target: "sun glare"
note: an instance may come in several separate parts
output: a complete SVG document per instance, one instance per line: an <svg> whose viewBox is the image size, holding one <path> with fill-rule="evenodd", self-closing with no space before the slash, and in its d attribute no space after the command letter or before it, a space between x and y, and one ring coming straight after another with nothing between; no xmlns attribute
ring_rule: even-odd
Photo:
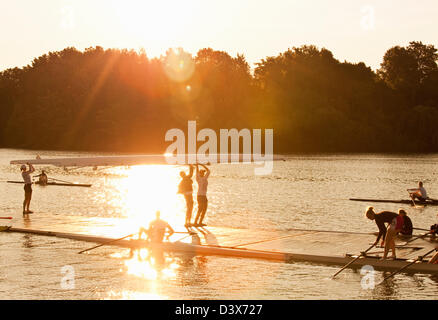
<svg viewBox="0 0 438 320"><path fill-rule="evenodd" d="M183 199L177 193L177 187L180 179L178 167L145 165L146 166L135 166L124 170L124 177L114 181L114 194L120 194L117 198L119 208L121 208L123 216L128 219L124 220L128 225L122 227L127 230L131 225L133 228L146 227L155 217L155 212L160 210L162 218L175 228L184 224L184 218L185 212Z"/></svg>

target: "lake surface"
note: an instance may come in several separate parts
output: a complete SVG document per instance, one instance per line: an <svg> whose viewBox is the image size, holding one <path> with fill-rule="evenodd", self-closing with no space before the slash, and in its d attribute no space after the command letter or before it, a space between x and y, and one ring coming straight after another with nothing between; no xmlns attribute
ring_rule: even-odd
<svg viewBox="0 0 438 320"><path fill-rule="evenodd" d="M360 271L346 270L336 281L329 278L340 267L314 265L303 263L286 264L266 261L234 258L168 256L164 267L158 270L147 260L129 256L128 250L112 247L103 247L87 255L76 254L85 246L79 241L11 233L0 233L0 299L438 299L438 277L427 275L399 275L385 285L370 289L362 289ZM372 204L376 210L399 210L399 204L352 202L349 198L407 199L407 188L416 186L419 180L423 181L430 197L438 199L438 155L376 155L334 155L288 156L285 161L275 161L273 173L265 176L254 175L255 165L212 165L208 190L209 206L207 216L208 225L241 229L280 231L297 228L359 232L376 232L376 225L364 217L365 208ZM145 225L154 218L155 211L160 210L164 219L175 227L184 223L185 205L182 197L176 194L180 170L187 168L172 166L138 166L130 168L112 168L93 170L88 168L66 171L60 168L45 167L49 176L61 180L94 184L91 188L34 187L31 209L36 212L29 219L50 219L54 225L61 215L78 220L86 218L109 218ZM21 180L19 168L9 164L9 160L40 157L95 155L88 153L37 151L0 149L0 216L13 216L15 222L23 218L21 212L23 197L22 185L8 184L5 180ZM438 207L414 208L404 205L415 227L428 228L437 221ZM59 284L67 266L73 267L75 277L74 288ZM377 272L377 278L381 279L382 274Z"/></svg>

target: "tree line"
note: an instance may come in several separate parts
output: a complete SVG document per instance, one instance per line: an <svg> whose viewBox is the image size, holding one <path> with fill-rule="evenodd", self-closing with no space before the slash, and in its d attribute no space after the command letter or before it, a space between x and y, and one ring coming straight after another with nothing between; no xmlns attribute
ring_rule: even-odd
<svg viewBox="0 0 438 320"><path fill-rule="evenodd" d="M206 48L198 51L195 57L182 49L169 50L159 58L149 59L144 50L108 49L93 47L80 51L72 47L42 55L26 67L7 69L0 73L0 146L15 148L128 152L163 152L169 144L164 138L166 131L172 128L186 129L188 120L196 120L198 128L274 129L274 151L278 153L333 152L438 152L438 55L435 46L412 41L407 47L396 46L386 51L380 68L375 72L363 63L340 62L325 48L320 49L312 45L292 48L276 56L264 58L252 70L243 55L231 56L226 52Z"/></svg>

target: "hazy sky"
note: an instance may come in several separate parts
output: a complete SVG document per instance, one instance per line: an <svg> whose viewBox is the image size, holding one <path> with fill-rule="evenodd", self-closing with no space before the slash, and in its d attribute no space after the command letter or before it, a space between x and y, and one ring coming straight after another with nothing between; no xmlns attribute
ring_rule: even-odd
<svg viewBox="0 0 438 320"><path fill-rule="evenodd" d="M375 69L379 67L385 51L395 45L407 45L412 39L438 47L438 0L428 0L265 0L100 0L0 0L0 22L1 26L0 47L0 70L16 66L20 67L29 64L34 57L70 46L80 49L98 45L107 48L113 47L135 49L145 48L149 57L161 56L169 47L182 47L193 54L205 47L226 51L232 55L243 53L251 64L269 56L274 56L294 46L312 44L331 50L339 61L363 62Z"/></svg>

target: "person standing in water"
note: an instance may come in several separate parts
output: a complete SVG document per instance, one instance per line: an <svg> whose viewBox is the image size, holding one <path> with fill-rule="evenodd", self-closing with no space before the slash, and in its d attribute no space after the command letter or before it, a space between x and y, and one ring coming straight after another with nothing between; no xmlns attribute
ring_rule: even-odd
<svg viewBox="0 0 438 320"><path fill-rule="evenodd" d="M178 187L178 193L184 195L186 203L186 210L185 227L190 227L191 225L191 217L193 209L193 183L192 179L194 168L193 170L193 165L190 165L190 171L188 175L183 171L179 172L182 179Z"/></svg>
<svg viewBox="0 0 438 320"><path fill-rule="evenodd" d="M22 165L21 167L21 171L22 175L25 185L24 184L25 197L23 203L23 215L33 213L30 209L30 204L32 196L32 179L31 175L35 170L32 165L28 163L29 169L28 171L26 165Z"/></svg>
<svg viewBox="0 0 438 320"><path fill-rule="evenodd" d="M206 226L203 222L205 215L207 210L208 204L207 194L208 180L210 173L210 171L205 165L201 164L204 170L199 170L199 165L196 165L196 180L198 184L198 191L197 195L198 209L194 224L196 226Z"/></svg>

